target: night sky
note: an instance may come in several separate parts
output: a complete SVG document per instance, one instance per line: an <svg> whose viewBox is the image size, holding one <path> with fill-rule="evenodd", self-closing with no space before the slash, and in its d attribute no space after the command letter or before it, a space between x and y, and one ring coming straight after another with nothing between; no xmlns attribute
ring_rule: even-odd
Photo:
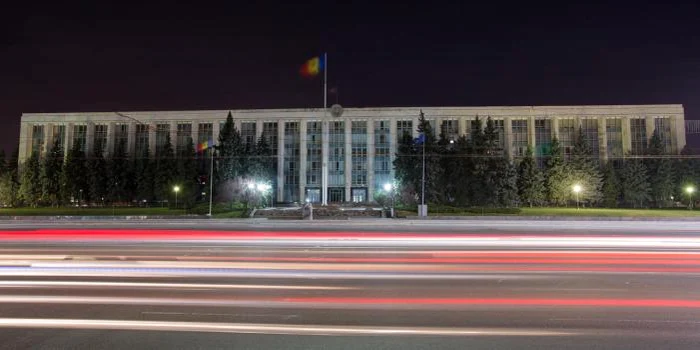
<svg viewBox="0 0 700 350"><path fill-rule="evenodd" d="M485 4L443 5L431 0L419 5L384 5L356 2L346 6L328 2L278 5L236 5L237 0L219 5L182 5L160 1L149 5L88 3L70 6L32 2L21 8L3 8L0 19L0 144L9 154L17 145L21 112L48 112L322 107L322 81L299 78L299 66L309 57L328 51L329 63L329 87L338 87L339 103L345 106L453 106L683 103L687 119L700 119L700 6L696 4L674 5L633 2L615 5L528 4L519 6L492 1Z"/></svg>

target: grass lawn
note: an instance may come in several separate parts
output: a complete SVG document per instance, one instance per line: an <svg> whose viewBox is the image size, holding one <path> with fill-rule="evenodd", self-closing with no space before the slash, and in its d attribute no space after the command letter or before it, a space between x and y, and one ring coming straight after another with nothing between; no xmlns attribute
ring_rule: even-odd
<svg viewBox="0 0 700 350"><path fill-rule="evenodd" d="M103 208L0 208L0 216L113 216L156 215L181 215L185 214L185 209L151 208L117 208L105 207Z"/></svg>
<svg viewBox="0 0 700 350"><path fill-rule="evenodd" d="M228 218L242 218L242 217L244 210L242 209L234 209L234 210L226 212L218 213L213 213L212 217L221 219Z"/></svg>
<svg viewBox="0 0 700 350"><path fill-rule="evenodd" d="M674 209L618 209L596 208L583 208L579 209L573 208L562 208L536 207L534 208L521 208L521 212L517 214L483 213L486 216L571 216L594 217L700 217L700 210ZM431 212L429 206L429 216L481 216L482 214L473 212L439 213ZM396 212L400 216L415 216L418 214L413 211L405 211L401 210Z"/></svg>

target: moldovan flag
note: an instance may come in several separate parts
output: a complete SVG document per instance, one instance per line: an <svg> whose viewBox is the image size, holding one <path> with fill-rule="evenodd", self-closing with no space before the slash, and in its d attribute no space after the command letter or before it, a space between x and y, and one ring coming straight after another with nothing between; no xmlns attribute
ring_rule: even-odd
<svg viewBox="0 0 700 350"><path fill-rule="evenodd" d="M214 140L211 140L211 139L198 144L197 145L197 152L201 152L211 147L215 146L215 144Z"/></svg>
<svg viewBox="0 0 700 350"><path fill-rule="evenodd" d="M325 63L322 56L317 56L310 59L300 67L300 74L305 77L314 77L318 75L324 68Z"/></svg>

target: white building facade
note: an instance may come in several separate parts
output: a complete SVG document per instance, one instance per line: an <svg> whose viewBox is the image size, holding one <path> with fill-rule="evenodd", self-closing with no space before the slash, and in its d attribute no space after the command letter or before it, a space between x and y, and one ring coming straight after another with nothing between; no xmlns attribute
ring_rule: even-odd
<svg viewBox="0 0 700 350"><path fill-rule="evenodd" d="M474 120L492 118L499 133L499 144L509 158L518 159L531 146L539 158L546 154L553 138L557 137L565 154L570 151L579 127L594 152L599 155L601 162L621 158L630 153L642 154L654 132L658 133L668 153L677 154L686 145L683 105L612 105L608 106L524 106L502 107L401 107L369 108L291 109L231 110L236 127L246 143L253 143L263 135L276 153L277 176L275 180L276 202L296 202L308 199L313 202L365 202L373 199L373 195L394 179L393 163L399 141L405 132L417 138L416 128L421 109L438 136L441 132L449 139L456 139L461 135L469 136ZM88 155L99 141L108 156L122 141L130 155L140 154L147 147L154 158L158 156L168 133L175 149L183 149L190 137L197 144L217 137L230 110L65 113L26 113L22 115L18 158L21 164L35 151L43 157L57 139L68 150L77 140Z"/></svg>

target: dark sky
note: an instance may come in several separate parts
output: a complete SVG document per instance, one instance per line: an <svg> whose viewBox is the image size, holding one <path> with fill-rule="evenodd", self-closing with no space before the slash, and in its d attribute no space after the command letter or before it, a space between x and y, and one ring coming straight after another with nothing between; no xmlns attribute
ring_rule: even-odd
<svg viewBox="0 0 700 350"><path fill-rule="evenodd" d="M369 106L607 104L684 103L687 119L700 119L700 6L696 4L675 5L635 2L613 5L520 2L519 6L491 0L479 5L425 1L420 4L381 5L356 1L344 6L330 0L315 3L276 5L240 5L237 0L215 5L154 2L147 5L96 2L72 5L30 2L17 8L5 7L0 17L0 144L9 152L16 147L21 112L317 107L323 105L320 80L304 80L297 75L300 64L313 55L327 51L329 56L329 84L339 88L339 102L346 106Z"/></svg>

